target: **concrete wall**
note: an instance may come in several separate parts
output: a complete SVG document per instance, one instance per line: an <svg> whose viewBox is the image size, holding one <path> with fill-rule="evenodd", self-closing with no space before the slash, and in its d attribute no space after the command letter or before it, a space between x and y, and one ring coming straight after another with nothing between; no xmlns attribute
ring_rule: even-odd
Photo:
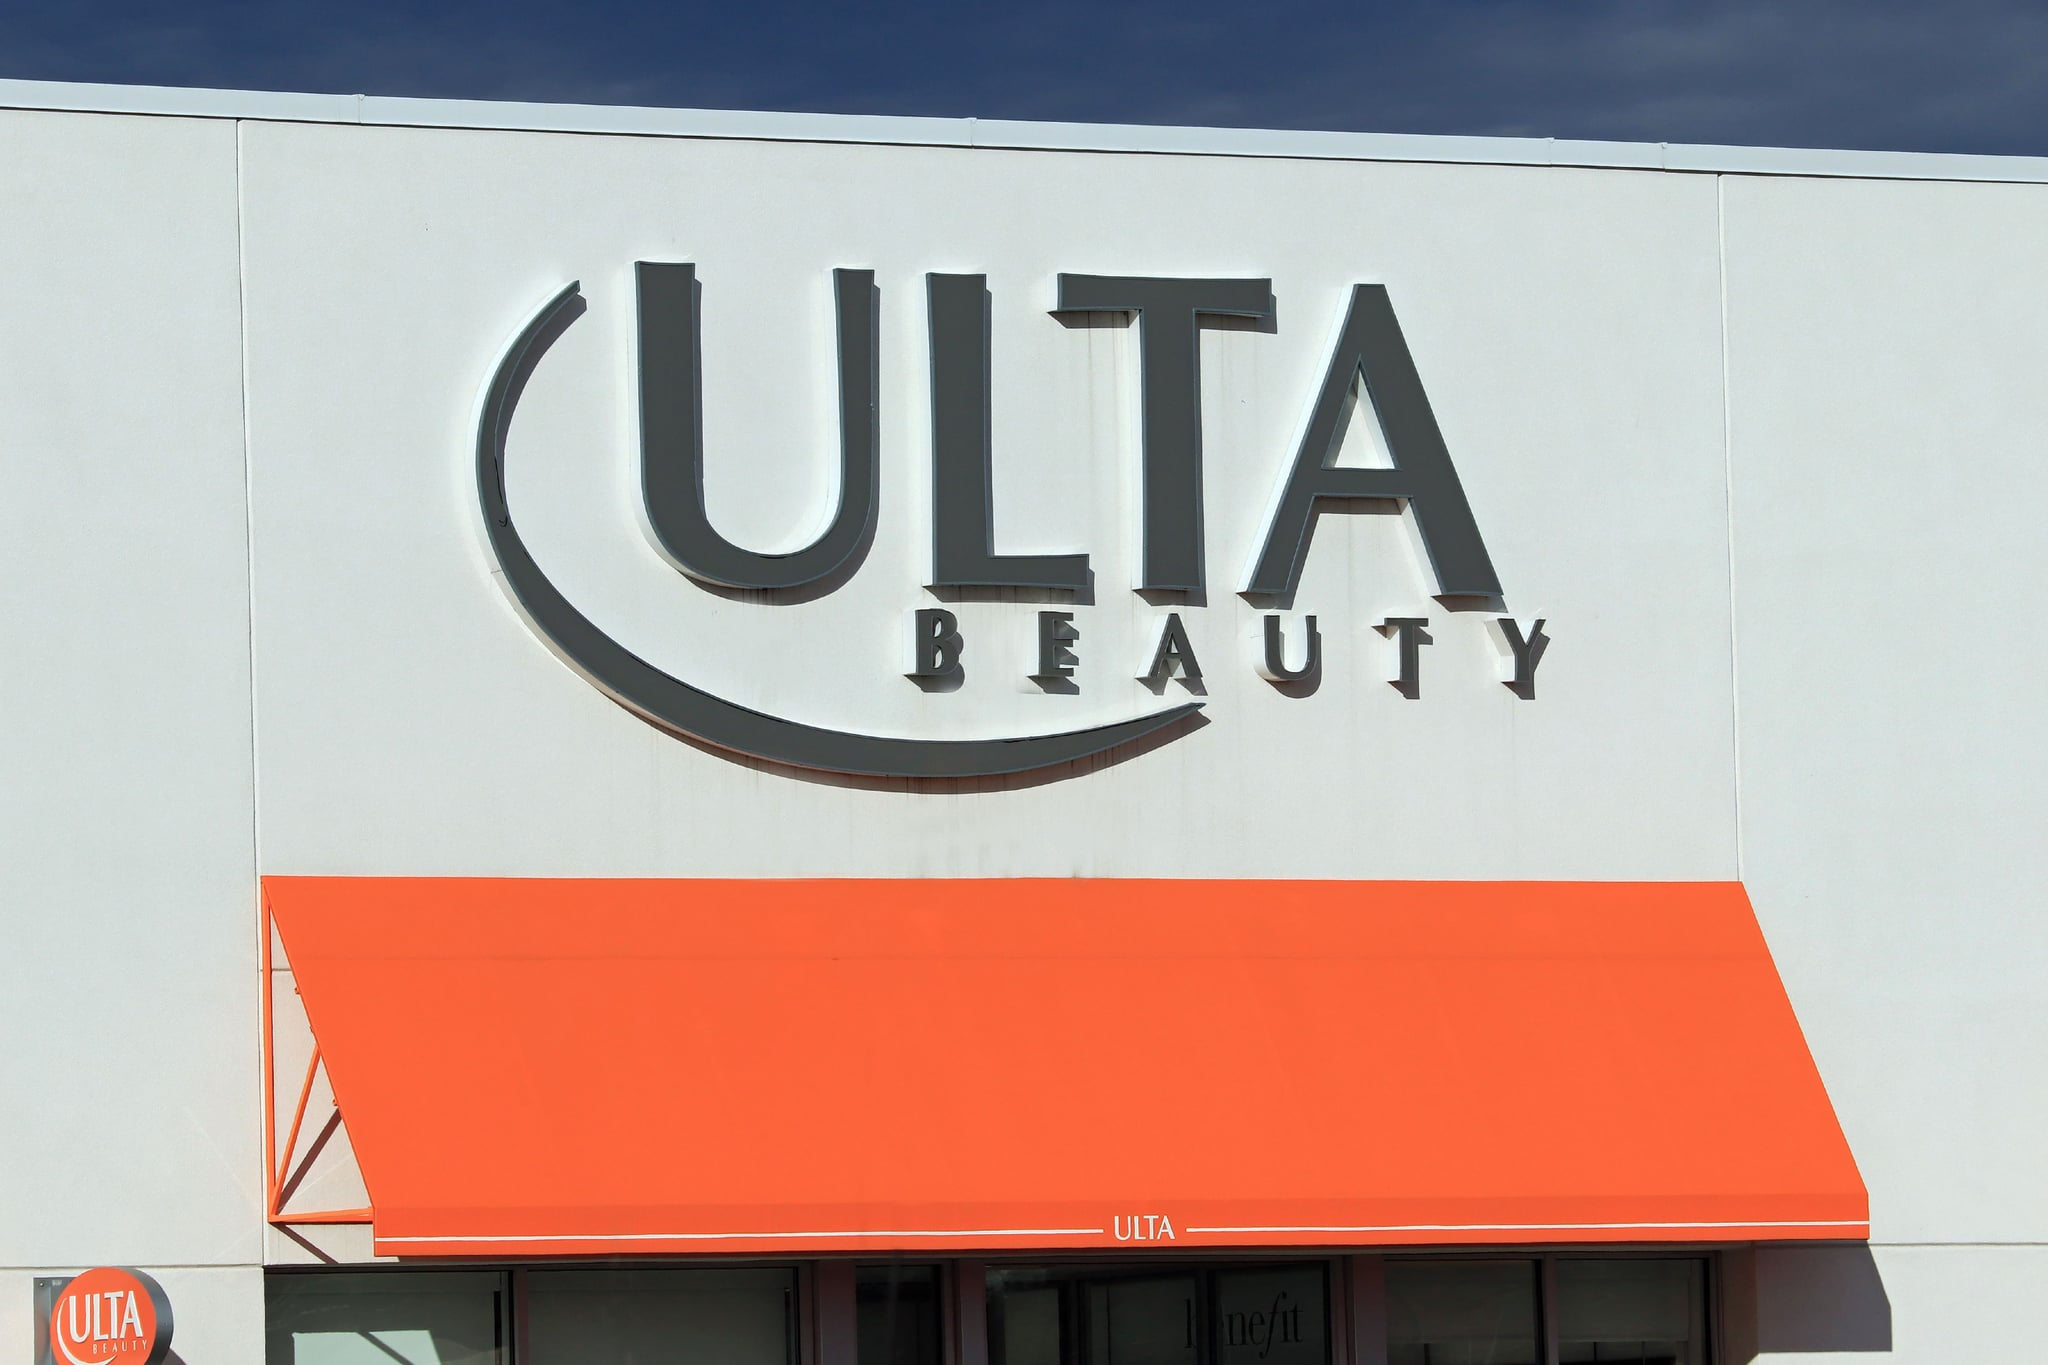
<svg viewBox="0 0 2048 1365"><path fill-rule="evenodd" d="M2048 398L2038 379L2048 361L2047 272L2031 247L2048 228L2048 187L1723 178L1742 873L1872 1196L1873 1243L1903 1357L1975 1359L2043 1338L2022 1286L2041 1283L2048 1203L2038 1136L2048 1124L2048 921L2040 913L2048 791L2036 680L2048 663L2048 640L2026 627L2023 604L2048 567L2037 518L2046 475L2038 455ZM1789 1271L1775 1304L1763 1274L1766 1314L1795 1311L1817 1253L1773 1253Z"/></svg>
<svg viewBox="0 0 2048 1365"><path fill-rule="evenodd" d="M548 136L251 124L243 130L262 852L266 872L581 875L972 875L1729 878L1735 873L1713 182L1709 178ZM591 305L533 376L513 428L508 491L520 527L572 600L644 657L744 705L852 728L949 737L1066 729L1159 706L1138 681L1167 612L1134 592L1137 339L1128 328L1068 328L1047 315L1057 271L1273 276L1277 330L1208 332L1204 346L1210 605L1181 608L1206 672L1209 727L1154 753L1078 780L940 797L790 780L680 745L620 710L542 650L494 585L475 544L468 450L473 401L514 332L566 280L581 279ZM1558 636L1538 704L1510 695L1486 618L1439 611L1399 521L1326 516L1296 606L1320 619L1329 666L1315 697L1287 698L1253 674L1242 584L1354 280L1387 278L1515 609L1550 616ZM726 533L750 546L793 547L821 520L836 453L829 271L872 266L880 294L882 506L873 552L846 588L803 604L766 606L706 593L669 568L635 527L630 265L636 259L696 260L703 289L708 503ZM1079 695L1048 695L1029 684L1035 603L963 602L967 679L957 694L919 691L899 662L930 555L925 271L987 271L992 305L998 548L1092 552L1097 604L1082 607ZM1438 618L1419 702L1391 690L1393 646L1371 628L1390 614Z"/></svg>
<svg viewBox="0 0 2048 1365"><path fill-rule="evenodd" d="M260 1359L262 1182L256 1121L255 889L235 136L231 123L15 112L0 117L0 256L9 266L0 301L0 817L0 1289L0 1356L28 1358L32 1275L105 1263L157 1266L180 1316L179 1350L192 1365L252 1365Z"/></svg>
<svg viewBox="0 0 2048 1365"><path fill-rule="evenodd" d="M0 345L0 620L10 645L0 657L0 915L20 953L0 995L0 1338L22 1341L34 1269L107 1261L165 1267L190 1365L258 1360L261 1334L185 1324L261 1315L254 876L263 873L736 876L839 874L1744 879L1873 1194L1873 1247L1765 1250L1741 1261L1744 1351L1788 1360L1839 1351L1936 1362L2048 1344L2018 1290L2041 1276L2048 1193L2032 1154L2048 1105L2048 933L2026 903L2042 866L2042 736L2026 697L2047 649L2015 607L2048 558L2030 524L2048 474L2032 455L2048 341L2037 252L2048 188L1495 166L903 147L4 113L0 237L18 267ZM508 458L518 524L570 598L645 658L748 705L855 728L953 737L1080 726L1161 705L1137 680L1167 610L1181 610L1207 673L1208 726L1148 754L1072 779L914 792L900 783L801 780L675 742L614 706L545 650L499 593L476 533L470 454L477 397L510 336L568 279L590 302L526 389ZM1291 619L1319 617L1328 667L1313 696L1284 696L1251 671L1255 608L1237 596L1353 282L1385 281L1517 618L1550 620L1536 700L1515 699L1485 617L1440 608L1403 518L1326 515ZM839 592L784 606L702 591L665 565L635 525L630 266L635 259L696 261L703 287L709 504L728 536L764 550L799 545L825 515L835 449L830 270L874 268L880 293L882 510L871 554ZM926 271L986 272L991 288L997 548L1092 554L1076 696L1029 684L1035 602L955 602L970 645L962 689L928 694L899 676L930 544ZM1208 329L1202 341L1210 586L1205 603L1152 603L1135 595L1137 334L1048 317L1056 272L1272 276L1275 325ZM1420 699L1394 692L1387 615L1433 618ZM1377 458L1362 419L1346 459Z"/></svg>

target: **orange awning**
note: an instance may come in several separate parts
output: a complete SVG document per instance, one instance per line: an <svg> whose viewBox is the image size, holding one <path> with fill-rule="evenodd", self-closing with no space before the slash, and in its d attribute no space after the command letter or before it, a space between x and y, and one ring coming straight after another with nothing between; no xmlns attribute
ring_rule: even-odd
<svg viewBox="0 0 2048 1365"><path fill-rule="evenodd" d="M371 1197L378 1253L419 1256L969 1250L1711 1241L1867 1237L1867 1195L1740 884L1030 880L629 881L271 877L263 884Z"/></svg>

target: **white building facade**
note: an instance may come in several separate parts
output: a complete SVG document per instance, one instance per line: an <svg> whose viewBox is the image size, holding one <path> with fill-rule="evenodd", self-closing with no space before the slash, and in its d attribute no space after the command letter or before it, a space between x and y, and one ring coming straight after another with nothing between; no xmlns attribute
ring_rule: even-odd
<svg viewBox="0 0 2048 1365"><path fill-rule="evenodd" d="M2036 911L2048 790L2036 685L2048 648L2019 607L2043 549L2048 165L2025 160L565 108L50 86L0 84L0 241L14 267L0 340L0 897L14 950L0 979L0 1352L28 1359L60 1281L90 1267L137 1267L163 1287L186 1365L673 1359L847 1365L1368 1365L1382 1361L1993 1359L2048 1347L2033 1300L2048 1277L2048 923ZM809 976L803 928L843 901L918 971ZM716 966L634 977L641 925L678 961L724 922L758 929ZM621 1037L622 1095L544 1042ZM1089 1183L1101 1171L1181 1170L1150 1204ZM716 1172L654 1170L658 1124ZM1275 1096L1221 1063L1258 1057L1300 1085ZM595 1190L661 1187L663 1225ZM1497 991L1499 925L1537 926ZM404 972L361 964L417 925ZM603 1092L619 1113L534 1132ZM1046 954L1015 979L967 964ZM912 1209L889 1181L940 1171Z"/></svg>

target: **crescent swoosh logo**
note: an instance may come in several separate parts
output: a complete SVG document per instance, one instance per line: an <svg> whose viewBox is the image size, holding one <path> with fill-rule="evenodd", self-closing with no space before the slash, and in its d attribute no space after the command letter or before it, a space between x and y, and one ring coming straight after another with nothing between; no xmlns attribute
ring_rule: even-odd
<svg viewBox="0 0 2048 1365"><path fill-rule="evenodd" d="M53 1334L53 1338L60 1352L71 1365L96 1365L96 1363L84 1361L71 1350L62 1331Z"/></svg>
<svg viewBox="0 0 2048 1365"><path fill-rule="evenodd" d="M477 488L485 535L506 590L532 629L568 664L622 706L659 728L729 752L791 766L873 777L976 778L1035 772L1086 759L1174 729L1191 729L1201 705L1191 702L1126 720L1061 733L968 740L923 740L829 729L759 712L708 693L650 664L619 644L569 602L539 566L516 529L508 504L504 475L506 439L521 390L541 357L585 307L576 281L554 296L519 333L503 356L483 396L476 441Z"/></svg>

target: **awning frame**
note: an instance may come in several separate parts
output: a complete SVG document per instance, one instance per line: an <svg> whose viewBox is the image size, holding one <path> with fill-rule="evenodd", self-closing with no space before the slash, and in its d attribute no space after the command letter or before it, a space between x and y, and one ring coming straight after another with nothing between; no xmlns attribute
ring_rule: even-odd
<svg viewBox="0 0 2048 1365"><path fill-rule="evenodd" d="M342 1209L287 1210L283 1207L318 1155L317 1145L298 1160L297 1144L324 1059L316 1036L281 1152L277 1140L277 1064L274 945L277 933L267 893L260 895L260 1032L263 1141L265 1164L265 1222L282 1229L295 1225L373 1225L374 1206ZM331 1102L331 1114L321 1127L340 1123L339 1106Z"/></svg>

